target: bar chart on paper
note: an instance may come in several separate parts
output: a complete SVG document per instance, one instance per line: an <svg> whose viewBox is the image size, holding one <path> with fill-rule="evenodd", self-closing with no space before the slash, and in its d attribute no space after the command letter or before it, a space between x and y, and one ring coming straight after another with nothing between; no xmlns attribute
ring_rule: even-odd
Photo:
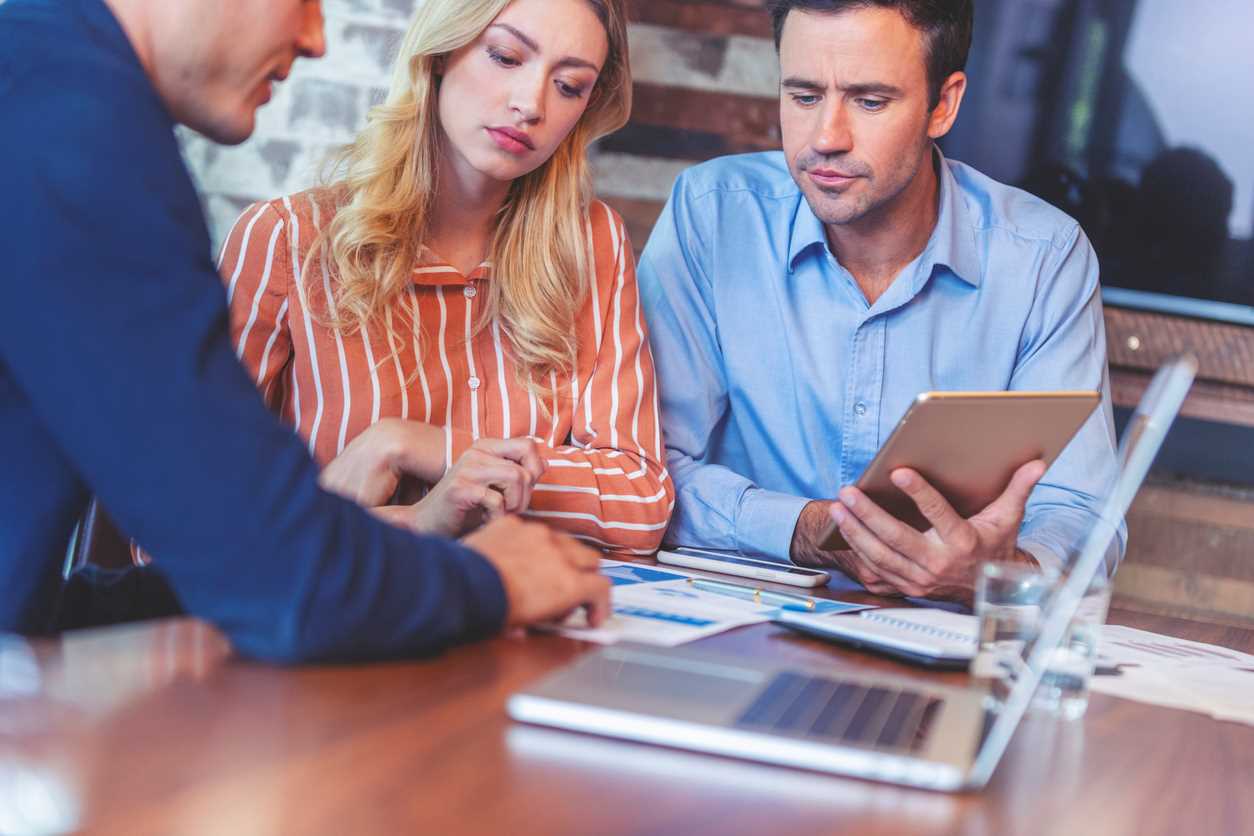
<svg viewBox="0 0 1254 836"><path fill-rule="evenodd" d="M673 612L669 612L634 606L616 606L612 609L615 615L632 618L648 619L675 624L680 624L693 627L707 627L716 623L713 619L684 615Z"/></svg>
<svg viewBox="0 0 1254 836"><path fill-rule="evenodd" d="M611 580L612 611L607 621L597 628L588 627L582 610L573 615L557 629L562 634L588 641L607 644L619 641L630 641L672 647L736 627L768 620L773 609L750 602L714 595L694 589L688 584L689 574L611 560L602 560L601 572Z"/></svg>
<svg viewBox="0 0 1254 836"><path fill-rule="evenodd" d="M685 575L672 572L654 569L650 567L632 564L603 561L601 569L602 574L609 578L614 587L646 583L653 583L680 580L685 579Z"/></svg>

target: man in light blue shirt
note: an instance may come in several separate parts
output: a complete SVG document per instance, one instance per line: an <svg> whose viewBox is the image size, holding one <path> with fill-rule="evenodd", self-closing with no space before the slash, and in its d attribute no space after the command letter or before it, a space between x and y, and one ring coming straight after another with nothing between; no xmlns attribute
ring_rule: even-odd
<svg viewBox="0 0 1254 836"><path fill-rule="evenodd" d="M1115 450L1096 255L1076 222L1038 199L943 157L933 143L950 129L962 100L972 15L970 0L783 0L772 4L781 69L781 122L784 151L721 158L689 169L680 177L643 253L638 271L658 369L669 467L679 493L668 540L834 568L873 592L969 601L980 561L1009 559L1061 569L1097 519L1096 508L1115 475ZM895 471L894 482L913 497L935 527L923 534L892 518L852 486L917 394L929 390L1049 390L1101 389L1103 403L1046 473L1043 462L1024 463L1002 496L981 513L964 520L912 470ZM851 551L825 553L817 543L831 519L838 523ZM1108 562L1111 571L1125 548L1122 530Z"/></svg>

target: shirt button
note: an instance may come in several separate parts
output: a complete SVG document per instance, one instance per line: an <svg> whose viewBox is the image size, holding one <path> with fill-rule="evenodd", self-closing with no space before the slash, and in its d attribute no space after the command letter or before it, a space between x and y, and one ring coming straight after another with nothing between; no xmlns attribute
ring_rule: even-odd
<svg viewBox="0 0 1254 836"><path fill-rule="evenodd" d="M854 412L859 416L863 416L867 411L867 405L863 402L858 402L854 407Z"/></svg>
<svg viewBox="0 0 1254 836"><path fill-rule="evenodd" d="M475 287L469 285L464 288L463 293L466 298L473 298L477 295L477 291Z"/></svg>
<svg viewBox="0 0 1254 836"><path fill-rule="evenodd" d="M471 377L468 381L469 388L472 390L478 390L481 384L481 380L477 377Z"/></svg>

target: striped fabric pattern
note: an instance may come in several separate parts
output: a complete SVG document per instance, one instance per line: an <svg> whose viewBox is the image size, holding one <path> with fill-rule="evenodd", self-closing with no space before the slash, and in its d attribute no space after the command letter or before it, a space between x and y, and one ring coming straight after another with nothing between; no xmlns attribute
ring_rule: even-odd
<svg viewBox="0 0 1254 836"><path fill-rule="evenodd" d="M552 374L539 395L516 379L509 338L496 322L474 334L484 284L492 280L492 266L485 262L467 276L430 254L414 267L413 283L384 317L390 332L342 334L324 324L327 299L332 296L332 275L319 258L305 263L310 244L335 211L324 192L311 191L247 207L227 237L218 264L229 298L232 336L239 356L271 408L306 440L315 459L324 466L367 427L383 418L411 419L441 426L445 432L445 462L448 467L479 437L530 437L540 443L548 466L525 513L606 549L643 554L655 550L667 526L675 495L665 467L652 360L637 291L631 246L622 219L604 203L594 203L587 218L589 292L576 324L579 349L576 366L569 375Z"/></svg>

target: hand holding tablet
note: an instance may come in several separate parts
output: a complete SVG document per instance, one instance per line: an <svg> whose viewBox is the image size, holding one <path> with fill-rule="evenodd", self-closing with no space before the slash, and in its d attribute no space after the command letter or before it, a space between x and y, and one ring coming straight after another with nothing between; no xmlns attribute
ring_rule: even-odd
<svg viewBox="0 0 1254 836"><path fill-rule="evenodd" d="M1096 391L1011 392L931 392L919 394L855 486L882 509L920 532L929 530L933 524L921 513L913 500L890 480L893 470L910 468L937 490L962 518L978 514L1004 493L1017 469L1038 458L1048 466L1065 447L1101 400ZM850 549L834 522L821 539L821 547L830 551Z"/></svg>
<svg viewBox="0 0 1254 836"><path fill-rule="evenodd" d="M842 487L837 501L826 506L832 520L820 544L839 551L834 557L845 572L876 594L971 601L978 564L990 561L1037 563L1036 555L1019 548L1018 539L1028 498L1043 474L1100 401L1097 392L998 393L928 393L918 398L857 484Z"/></svg>

